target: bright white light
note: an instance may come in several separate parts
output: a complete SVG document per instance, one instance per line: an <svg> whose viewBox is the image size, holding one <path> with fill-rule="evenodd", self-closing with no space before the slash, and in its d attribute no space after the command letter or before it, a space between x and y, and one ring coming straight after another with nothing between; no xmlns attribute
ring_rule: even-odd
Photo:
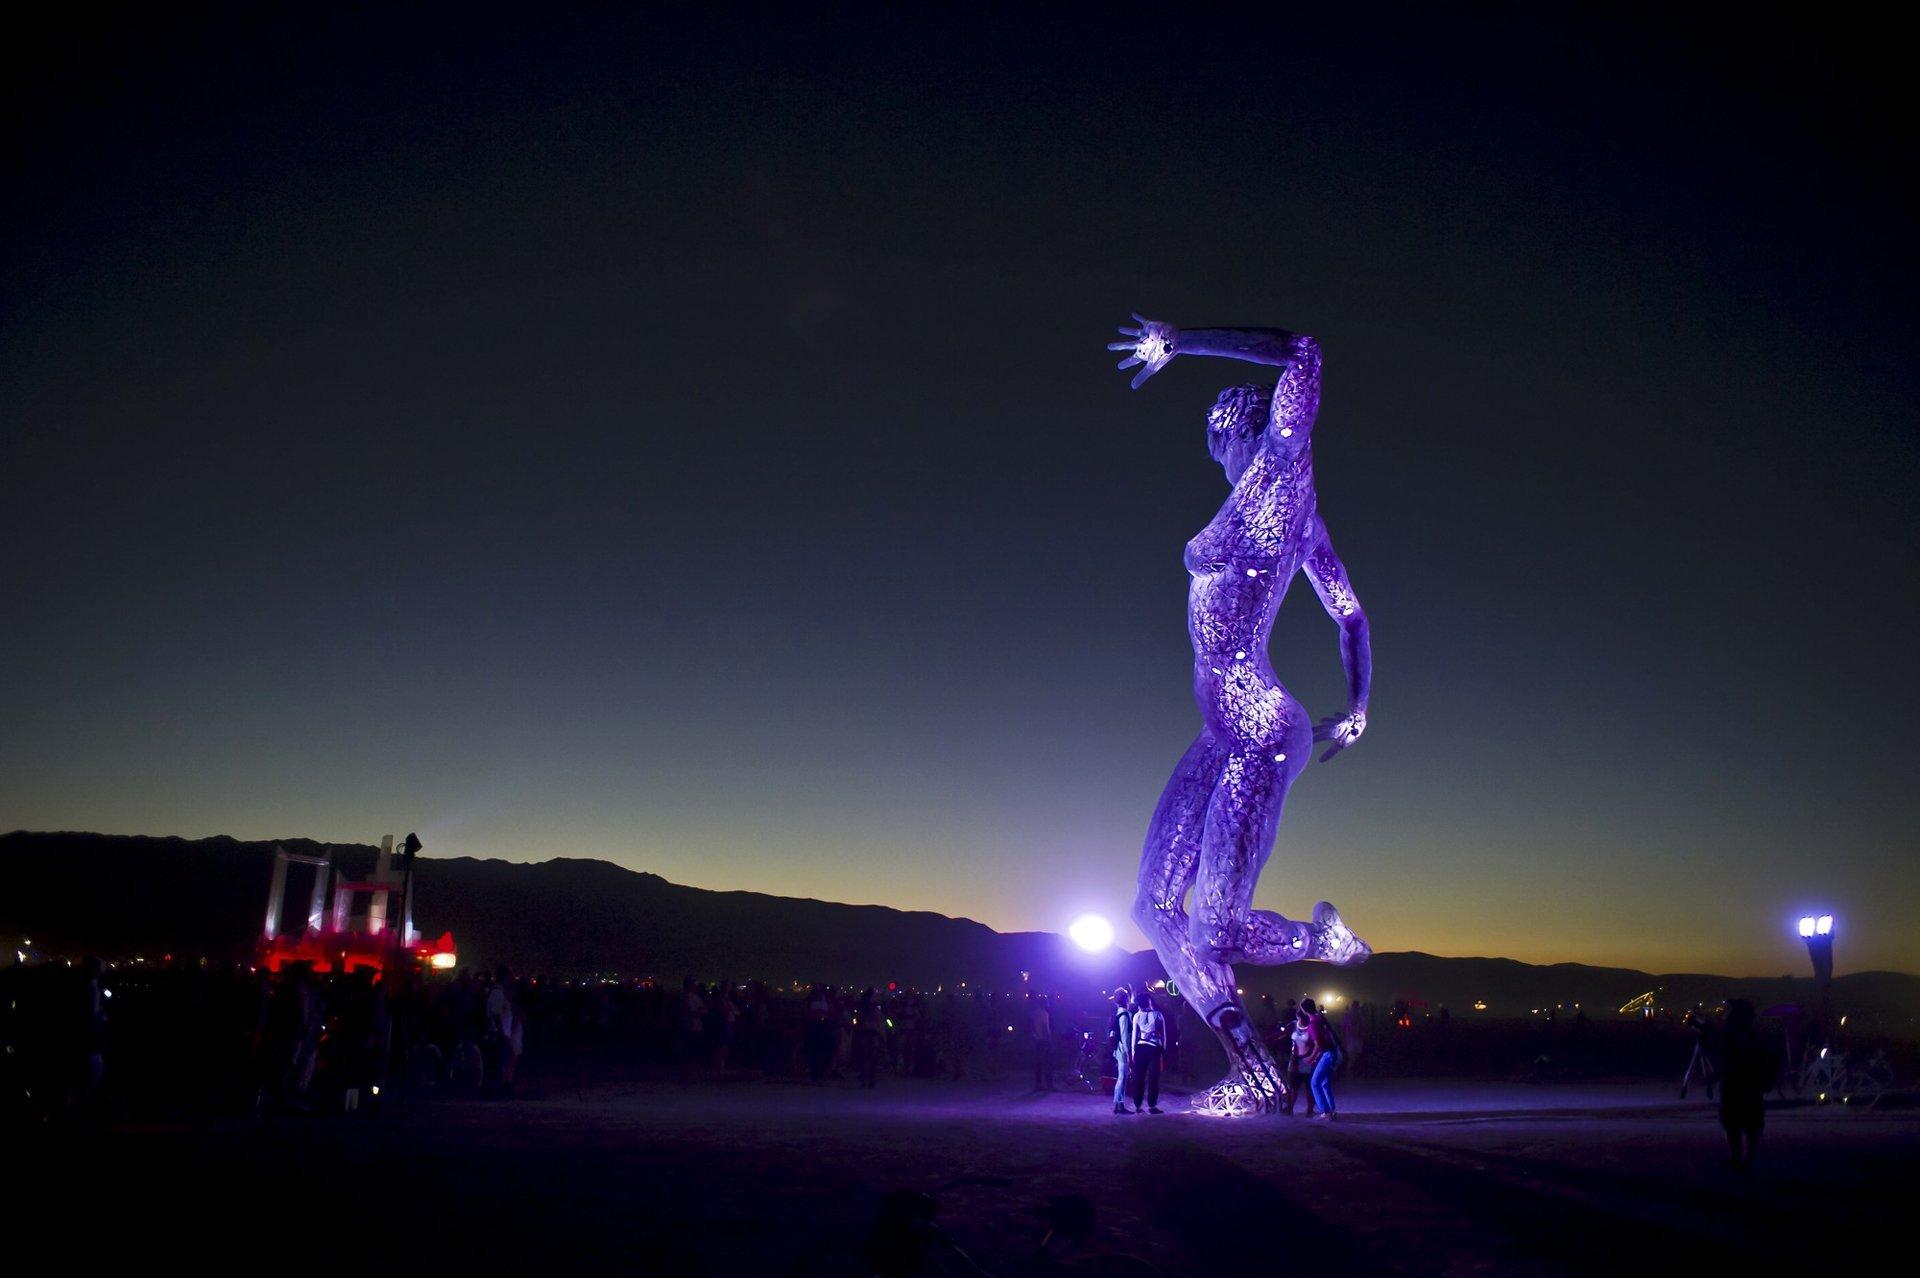
<svg viewBox="0 0 1920 1278"><path fill-rule="evenodd" d="M1331 1004L1338 1001L1339 996L1331 992L1323 994L1321 1001L1323 1005Z"/></svg>
<svg viewBox="0 0 1920 1278"><path fill-rule="evenodd" d="M1803 916L1799 921L1799 934L1803 937L1811 937L1814 933L1815 922L1812 916Z"/></svg>
<svg viewBox="0 0 1920 1278"><path fill-rule="evenodd" d="M1108 948L1113 942L1114 932L1109 922L1100 916L1089 914L1076 919L1069 928L1069 936L1078 947L1089 952L1097 952Z"/></svg>
<svg viewBox="0 0 1920 1278"><path fill-rule="evenodd" d="M456 954L445 952L433 954L430 961L432 967L437 970L445 970L453 968L457 962Z"/></svg>
<svg viewBox="0 0 1920 1278"><path fill-rule="evenodd" d="M1829 935L1833 929L1833 917L1829 915L1823 915L1818 918L1816 925L1816 932L1820 935Z"/></svg>

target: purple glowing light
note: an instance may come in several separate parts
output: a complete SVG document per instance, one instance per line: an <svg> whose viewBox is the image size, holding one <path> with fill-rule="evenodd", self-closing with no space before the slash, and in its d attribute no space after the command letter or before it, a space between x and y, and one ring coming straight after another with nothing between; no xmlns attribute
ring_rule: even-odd
<svg viewBox="0 0 1920 1278"><path fill-rule="evenodd" d="M1106 919L1098 915L1089 914L1078 917L1069 927L1068 932L1070 938L1079 948L1090 953L1100 952L1112 945L1114 938L1114 929Z"/></svg>

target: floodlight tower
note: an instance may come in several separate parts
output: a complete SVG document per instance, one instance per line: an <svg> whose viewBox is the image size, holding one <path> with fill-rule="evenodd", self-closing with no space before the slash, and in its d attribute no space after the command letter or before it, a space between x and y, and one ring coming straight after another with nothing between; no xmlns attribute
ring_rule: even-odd
<svg viewBox="0 0 1920 1278"><path fill-rule="evenodd" d="M1835 925L1834 917L1829 913L1800 917L1798 928L1808 950L1819 992L1819 1001L1823 1009L1827 1002L1832 978Z"/></svg>

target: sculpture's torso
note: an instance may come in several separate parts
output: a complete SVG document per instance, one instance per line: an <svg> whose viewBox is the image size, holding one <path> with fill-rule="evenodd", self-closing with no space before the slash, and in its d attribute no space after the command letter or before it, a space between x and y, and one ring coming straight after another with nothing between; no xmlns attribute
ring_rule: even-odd
<svg viewBox="0 0 1920 1278"><path fill-rule="evenodd" d="M1213 520L1186 545L1186 565L1192 578L1187 619L1195 656L1194 692L1208 728L1238 743L1276 746L1306 724L1304 712L1273 676L1266 650L1274 619L1290 581L1325 533L1318 517L1308 433L1318 397L1317 367L1304 377L1301 369L1280 379L1273 425L1263 434L1257 451Z"/></svg>

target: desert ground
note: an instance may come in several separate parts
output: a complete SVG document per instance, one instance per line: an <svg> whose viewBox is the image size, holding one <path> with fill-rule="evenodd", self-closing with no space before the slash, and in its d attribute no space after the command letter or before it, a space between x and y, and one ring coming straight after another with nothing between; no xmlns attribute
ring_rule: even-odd
<svg viewBox="0 0 1920 1278"><path fill-rule="evenodd" d="M1920 1175L1920 1112L1884 1106L1872 1114L1808 1107L1771 1109L1757 1169L1731 1172L1711 1106L1661 1085L1525 1085L1352 1080L1338 1121L1195 1118L1174 1095L1162 1115L1115 1116L1102 1096L1027 1090L1022 1079L963 1083L886 1081L871 1093L841 1082L675 1082L573 1057L529 1072L512 1100L409 1098L358 1114L264 1119L151 1119L33 1135L24 1149L13 1204L88 1267L174 1255L214 1274L340 1264L360 1273L855 1274L882 1195L977 1177L939 1194L937 1224L980 1270L997 1275L1048 1272L1057 1259L1092 1272L1196 1273L1278 1271L1311 1255L1343 1272L1465 1273L1664 1272L1733 1265L1828 1266L1902 1237ZM1061 1194L1090 1200L1094 1224L1084 1243L1055 1243L1041 1260L1042 1207ZM78 1208L98 1226L50 1224ZM953 1256L941 1272L977 1272Z"/></svg>

